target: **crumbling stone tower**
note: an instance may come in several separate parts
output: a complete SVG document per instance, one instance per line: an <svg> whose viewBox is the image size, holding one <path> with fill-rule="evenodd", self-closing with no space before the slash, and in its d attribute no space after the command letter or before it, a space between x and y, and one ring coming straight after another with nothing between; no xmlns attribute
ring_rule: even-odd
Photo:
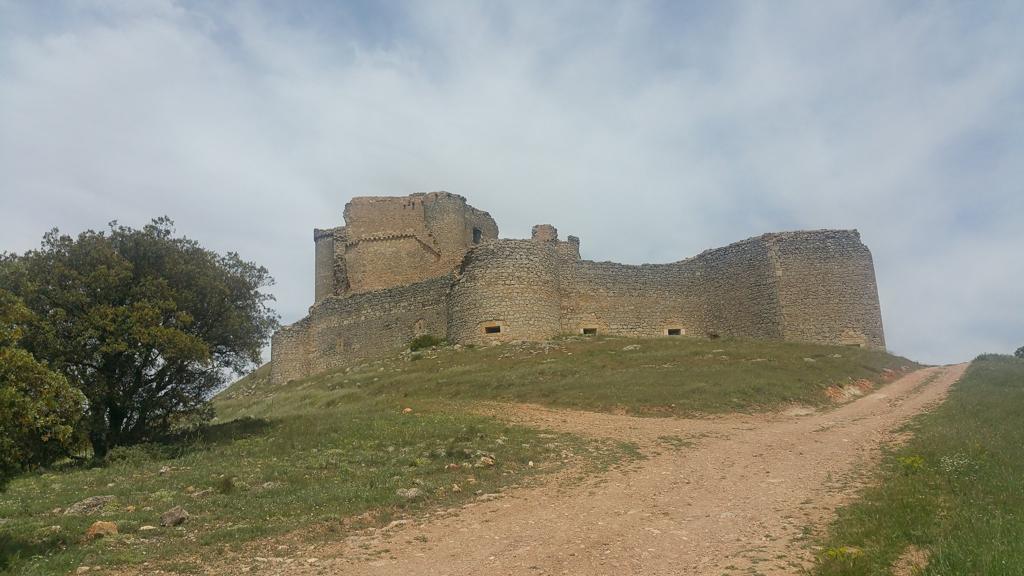
<svg viewBox="0 0 1024 576"><path fill-rule="evenodd" d="M536 225L528 240L499 239L495 220L456 195L440 192L399 197L355 197L344 210L345 227L314 231L316 267L315 301L307 317L277 332L273 337L271 380L277 383L399 351L416 335L432 334L454 342L483 344L516 340L545 340L561 334L603 334L633 336L729 336L877 347L885 346L872 257L856 230L813 230L766 234L703 252L698 256L667 264L629 265L581 260L579 238L560 240L554 225Z"/></svg>
<svg viewBox="0 0 1024 576"><path fill-rule="evenodd" d="M463 197L445 192L411 194L405 197L357 197L347 204L344 211L345 226L324 230L314 229L315 255L315 303L329 296L347 296L400 285L410 284L449 273L458 265L469 248L484 241L496 239L498 235L497 225L489 214L469 206Z"/></svg>

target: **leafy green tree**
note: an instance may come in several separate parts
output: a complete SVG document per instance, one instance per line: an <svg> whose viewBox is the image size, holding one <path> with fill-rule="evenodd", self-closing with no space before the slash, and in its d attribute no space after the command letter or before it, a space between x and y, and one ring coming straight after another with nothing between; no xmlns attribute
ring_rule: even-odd
<svg viewBox="0 0 1024 576"><path fill-rule="evenodd" d="M1016 350L1014 355L1018 358L1020 358L1024 359L1024 345Z"/></svg>
<svg viewBox="0 0 1024 576"><path fill-rule="evenodd" d="M174 236L173 222L164 216L139 230L111 223L109 231L86 231L75 238L54 230L45 235L40 249L9 257L0 266L0 286L20 296L38 320L23 338L27 349L63 374L85 394L88 402L86 426L95 457L103 458L111 447L151 440L169 431L178 421L212 416L208 398L234 374L241 374L259 364L261 351L278 321L268 304L274 298L261 290L274 282L265 268L243 260L235 253L217 254L184 237Z"/></svg>
<svg viewBox="0 0 1024 576"><path fill-rule="evenodd" d="M9 292L0 289L0 490L5 486L10 477L22 470L49 463L67 454L75 445L75 426L82 415L84 396L70 385L63 376L48 369L25 350L17 347L23 328L32 318L30 311Z"/></svg>

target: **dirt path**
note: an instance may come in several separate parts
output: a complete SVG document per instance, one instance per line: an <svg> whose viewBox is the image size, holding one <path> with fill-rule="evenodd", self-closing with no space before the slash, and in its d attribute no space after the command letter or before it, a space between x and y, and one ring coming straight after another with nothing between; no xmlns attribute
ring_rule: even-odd
<svg viewBox="0 0 1024 576"><path fill-rule="evenodd" d="M943 398L950 385L960 378L967 365L921 369L867 396L830 411L700 419L644 418L521 407L510 416L515 420L566 431L638 441L648 458L627 470L609 472L591 484L564 491L541 487L513 490L500 499L469 505L456 515L379 531L305 552L316 562L299 559L281 564L265 563L255 568L262 574L422 575L567 575L794 574L809 565L812 553L806 541L807 530L823 528L835 509L857 489L853 479L878 457L880 445L894 439L898 426Z"/></svg>

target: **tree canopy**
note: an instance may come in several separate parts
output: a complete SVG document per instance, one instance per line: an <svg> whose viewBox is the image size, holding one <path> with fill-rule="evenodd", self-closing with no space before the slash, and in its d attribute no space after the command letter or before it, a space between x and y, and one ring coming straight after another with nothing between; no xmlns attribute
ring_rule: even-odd
<svg viewBox="0 0 1024 576"><path fill-rule="evenodd" d="M17 294L34 314L34 320L22 339L24 348L62 374L87 397L86 429L96 457L102 457L112 447L150 440L165 433L184 418L209 417L209 397L234 374L241 374L259 364L261 351L278 321L268 304L274 298L262 290L274 282L265 268L242 260L236 252L221 255L201 247L196 241L174 235L173 222L164 216L137 230L112 222L108 231L86 231L73 238L55 229L45 235L40 248L20 256L8 255L0 265L0 287Z"/></svg>
<svg viewBox="0 0 1024 576"><path fill-rule="evenodd" d="M75 445L75 426L81 417L84 399L81 393L69 385L63 376L50 370L17 344L23 334L23 327L32 320L32 313L13 295L0 289L0 490L10 477L24 469L47 464L67 454Z"/></svg>
<svg viewBox="0 0 1024 576"><path fill-rule="evenodd" d="M1018 358L1020 358L1024 359L1024 345L1016 350L1014 355Z"/></svg>

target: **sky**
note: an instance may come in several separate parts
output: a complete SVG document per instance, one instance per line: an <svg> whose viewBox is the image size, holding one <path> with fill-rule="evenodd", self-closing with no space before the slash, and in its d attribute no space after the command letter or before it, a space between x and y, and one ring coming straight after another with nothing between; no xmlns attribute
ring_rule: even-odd
<svg viewBox="0 0 1024 576"><path fill-rule="evenodd" d="M809 1L805 2L562 1L335 1L0 0L0 252L33 249L52 226L69 233L104 228L111 219L134 227L168 214L182 233L219 252L233 251L270 269L281 320L288 324L304 316L313 298L313 228L339 225L350 197L447 190L492 213L503 237L528 237L532 224L549 223L580 238L583 258L634 263L675 261L767 231L856 227L873 254L889 350L926 363L957 363L982 352L1010 352L1024 344L1024 55L1024 2Z"/></svg>

